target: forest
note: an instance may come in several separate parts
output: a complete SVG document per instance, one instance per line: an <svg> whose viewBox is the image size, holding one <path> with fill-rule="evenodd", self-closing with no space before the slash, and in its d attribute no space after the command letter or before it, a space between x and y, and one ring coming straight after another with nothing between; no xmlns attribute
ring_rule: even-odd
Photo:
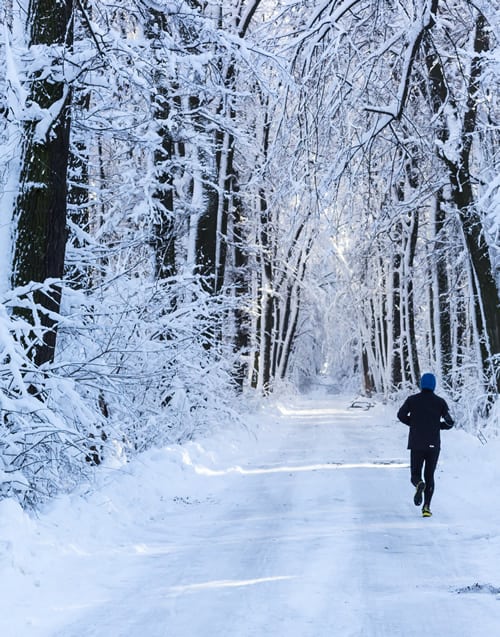
<svg viewBox="0 0 500 637"><path fill-rule="evenodd" d="M336 390L393 400L414 390L423 371L435 373L462 426L475 430L495 426L500 384L500 111L499 4L488 0L3 0L0 9L0 213L0 396L2 415L0 446L0 497L11 497L30 508L80 483L112 455L130 457L151 447L194 439L215 422L239 418L238 405L249 398L279 391L305 391L319 381Z"/></svg>

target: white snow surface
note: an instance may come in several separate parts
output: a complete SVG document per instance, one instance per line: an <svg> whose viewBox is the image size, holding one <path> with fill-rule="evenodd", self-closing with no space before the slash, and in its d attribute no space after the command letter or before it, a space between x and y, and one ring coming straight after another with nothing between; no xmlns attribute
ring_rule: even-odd
<svg viewBox="0 0 500 637"><path fill-rule="evenodd" d="M248 430L227 427L225 432L197 443L149 451L125 465L100 469L95 484L76 494L59 498L36 517L30 516L11 500L0 501L0 636L5 637L267 637L392 637L430 634L442 637L494 637L500 629L500 440L494 437L485 444L461 429L444 432L431 518L424 519L412 500L406 445L407 428L395 419L396 405L375 404L371 409L351 408L352 397L317 395L274 400L248 418Z"/></svg>

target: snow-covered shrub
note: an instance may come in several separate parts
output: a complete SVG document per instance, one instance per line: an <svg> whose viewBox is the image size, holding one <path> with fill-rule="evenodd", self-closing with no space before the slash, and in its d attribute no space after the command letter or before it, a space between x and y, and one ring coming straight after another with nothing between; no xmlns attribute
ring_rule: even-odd
<svg viewBox="0 0 500 637"><path fill-rule="evenodd" d="M0 496L14 496L24 505L32 505L60 491L72 488L109 457L119 452L122 459L150 447L191 439L225 418L235 419L231 407L233 383L231 378L232 354L224 351L213 332L219 314L221 321L226 310L193 282L162 285L121 277L92 293L64 288L61 314L58 318L58 348L54 362L37 369L29 358L30 345L43 337L43 329L37 320L29 321L9 314L8 306L31 305L35 316L38 312L30 293L24 289L5 298L0 312L0 383L3 433L0 443ZM173 308L173 293L180 299Z"/></svg>

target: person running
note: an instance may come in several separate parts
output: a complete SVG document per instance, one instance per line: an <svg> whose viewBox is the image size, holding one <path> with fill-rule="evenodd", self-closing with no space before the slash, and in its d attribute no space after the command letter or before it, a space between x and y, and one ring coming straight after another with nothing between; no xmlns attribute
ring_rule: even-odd
<svg viewBox="0 0 500 637"><path fill-rule="evenodd" d="M432 514L430 508L435 485L434 475L440 451L440 430L445 429L451 429L454 423L445 400L434 393L436 385L436 377L431 373L426 373L421 377L420 386L420 393L409 396L397 412L398 419L409 427L408 446L410 453L410 462L411 482L415 487L414 504L420 507L423 499L422 515L429 518Z"/></svg>

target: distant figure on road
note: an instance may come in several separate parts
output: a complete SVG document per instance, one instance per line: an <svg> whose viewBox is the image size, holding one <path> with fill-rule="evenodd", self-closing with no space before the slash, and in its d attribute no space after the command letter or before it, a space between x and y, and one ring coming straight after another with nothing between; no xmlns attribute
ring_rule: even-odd
<svg viewBox="0 0 500 637"><path fill-rule="evenodd" d="M420 393L409 396L402 405L397 414L398 419L409 427L408 448L410 452L410 459L411 481L416 489L414 496L414 505L419 506L423 503L422 512L423 518L432 516L430 505L434 491L434 475L440 451L440 429L451 429L454 423L445 400L433 393L437 382L435 376L430 373L426 373L421 377L420 388ZM424 469L424 474L422 480L422 469Z"/></svg>

